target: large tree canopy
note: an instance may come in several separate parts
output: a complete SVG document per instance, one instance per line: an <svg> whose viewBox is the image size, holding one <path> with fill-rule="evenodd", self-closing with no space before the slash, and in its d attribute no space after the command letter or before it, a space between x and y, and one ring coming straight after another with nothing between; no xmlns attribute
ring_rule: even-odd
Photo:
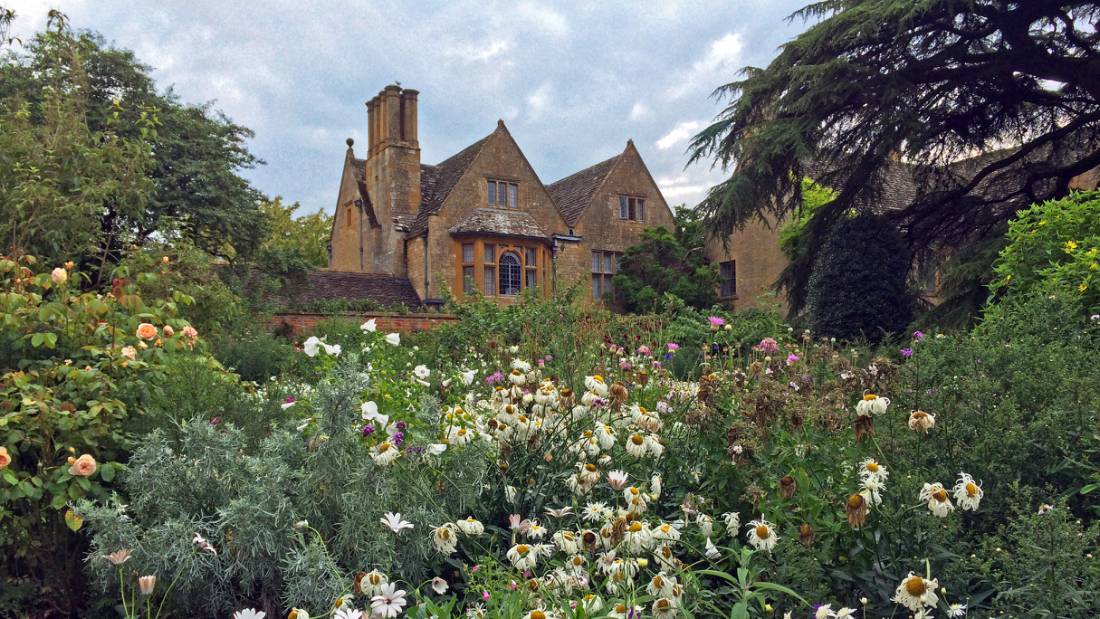
<svg viewBox="0 0 1100 619"><path fill-rule="evenodd" d="M1003 233L1006 220L1027 204L1068 193L1072 179L1100 164L1100 35L1097 31L1100 5L1090 0L828 0L811 4L791 17L820 20L784 46L767 68L746 67L741 79L720 87L715 94L729 101L722 113L691 143L692 161L710 158L733 171L728 179L712 188L701 206L712 232L722 236L755 217L785 216L801 204L801 179L806 175L837 191L835 199L817 209L806 230L812 251L791 263L780 279L793 310L801 308L814 255L831 223L850 208L871 209L891 191L887 179L901 167L918 182L905 207L890 214L914 252L944 244L957 244Z"/></svg>
<svg viewBox="0 0 1100 619"><path fill-rule="evenodd" d="M16 115L40 136L29 138L28 146L56 135L58 107L74 109L71 120L90 136L112 136L121 143L141 143L147 147L148 160L138 172L148 180L149 190L137 208L108 199L100 201L100 208L85 213L97 219L97 252L117 262L127 244L140 244L153 236L165 239L182 237L213 254L231 258L255 250L266 236L266 218L259 208L263 196L239 173L260 163L246 148L252 133L207 106L184 105L172 91L158 92L147 68L130 51L112 48L96 33L71 33L60 14L51 13L51 28L22 45L14 43L0 60L0 110L8 113L13 124ZM25 212L45 212L45 204L27 199ZM27 251L44 251L33 245L21 248ZM79 230L79 235L93 234L88 230ZM38 146L44 153L48 144Z"/></svg>

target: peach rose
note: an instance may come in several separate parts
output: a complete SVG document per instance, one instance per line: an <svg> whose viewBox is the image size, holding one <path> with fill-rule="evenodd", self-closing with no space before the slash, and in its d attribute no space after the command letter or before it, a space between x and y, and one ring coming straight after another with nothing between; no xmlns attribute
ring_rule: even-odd
<svg viewBox="0 0 1100 619"><path fill-rule="evenodd" d="M174 329L169 325L165 325L162 329L163 335L166 337L172 337L174 334Z"/></svg>
<svg viewBox="0 0 1100 619"><path fill-rule="evenodd" d="M0 469L6 468L10 464L12 460L7 448L4 446L0 446Z"/></svg>
<svg viewBox="0 0 1100 619"><path fill-rule="evenodd" d="M156 327L149 323L141 323L137 329L136 334L139 337L145 340L153 340L157 335L158 331Z"/></svg>
<svg viewBox="0 0 1100 619"><path fill-rule="evenodd" d="M121 349L122 356L126 358L131 360L135 360L137 355L137 350L132 346L126 346Z"/></svg>
<svg viewBox="0 0 1100 619"><path fill-rule="evenodd" d="M67 281L68 277L68 272L63 268L58 267L54 269L51 273L51 278L54 284L59 286L63 284Z"/></svg>
<svg viewBox="0 0 1100 619"><path fill-rule="evenodd" d="M74 476L89 477L94 474L97 468L97 464L93 456L89 454L83 454L74 460L69 469L69 473Z"/></svg>
<svg viewBox="0 0 1100 619"><path fill-rule="evenodd" d="M189 325L183 328L182 333L183 337L193 341L198 338L198 331Z"/></svg>

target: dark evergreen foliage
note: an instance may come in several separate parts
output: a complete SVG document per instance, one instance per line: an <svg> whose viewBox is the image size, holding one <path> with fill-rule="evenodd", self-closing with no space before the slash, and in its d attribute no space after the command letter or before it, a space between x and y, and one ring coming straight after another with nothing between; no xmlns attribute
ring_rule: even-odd
<svg viewBox="0 0 1100 619"><path fill-rule="evenodd" d="M809 318L811 330L817 335L849 340L864 338L874 343L890 334L899 332L907 326L913 315L914 299L907 287L907 273L911 262L909 253L897 231L881 217L865 215L838 221L827 236L815 262L809 282Z"/></svg>
<svg viewBox="0 0 1100 619"><path fill-rule="evenodd" d="M807 229L811 253L793 262L780 279L793 312L802 307L815 252L831 224L851 207L866 208L886 198L885 170L900 161L910 165L919 178L916 196L894 216L912 252L1002 235L1005 222L1027 204L1066 194L1072 178L1100 164L1100 4L1090 0L828 0L811 4L792 16L820 20L785 45L767 68L746 67L741 78L720 87L715 94L731 101L714 123L694 138L691 160L710 158L734 170L729 178L713 188L701 206L711 227L720 237L755 217L789 214L801 201L801 180L805 175L837 191L836 199L817 210ZM953 163L977 153L986 153L963 167Z"/></svg>
<svg viewBox="0 0 1100 619"><path fill-rule="evenodd" d="M614 278L617 299L628 312L660 312L667 294L673 294L691 307L708 308L717 302L717 272L707 263L704 250L705 231L697 211L680 206L675 209L676 228L674 232L662 227L644 229L641 242L628 248L621 258L618 273Z"/></svg>

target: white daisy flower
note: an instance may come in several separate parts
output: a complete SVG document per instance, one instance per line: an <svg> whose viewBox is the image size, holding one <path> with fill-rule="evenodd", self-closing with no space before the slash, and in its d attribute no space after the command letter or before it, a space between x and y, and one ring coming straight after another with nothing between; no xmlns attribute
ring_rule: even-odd
<svg viewBox="0 0 1100 619"><path fill-rule="evenodd" d="M910 571L908 575L898 586L893 600L912 611L920 611L927 607L935 607L938 603L938 598L934 591L939 587L937 579L928 580Z"/></svg>
<svg viewBox="0 0 1100 619"><path fill-rule="evenodd" d="M919 496L920 500L927 502L929 509L934 516L941 518L947 517L954 509L947 492L939 482L930 484L925 482Z"/></svg>
<svg viewBox="0 0 1100 619"><path fill-rule="evenodd" d="M665 541L674 542L679 541L681 534L680 529L675 525L664 521L650 531L653 539L659 541Z"/></svg>
<svg viewBox="0 0 1100 619"><path fill-rule="evenodd" d="M372 570L363 576L358 582L360 590L367 596L372 597L379 594L382 590L382 586L389 582L388 577L383 573L377 570Z"/></svg>
<svg viewBox="0 0 1100 619"><path fill-rule="evenodd" d="M458 528L452 523L446 523L433 529L431 533L432 543L436 550L444 554L452 554L457 550L458 536Z"/></svg>
<svg viewBox="0 0 1100 619"><path fill-rule="evenodd" d="M778 535L775 533L773 525L764 519L750 521L748 526L747 533L748 540L751 545L758 550L763 550L769 552L774 548L778 541Z"/></svg>
<svg viewBox="0 0 1100 619"><path fill-rule="evenodd" d="M370 456L375 463L381 466L385 466L391 464L400 454L400 450L387 440L380 443L372 448L370 452Z"/></svg>
<svg viewBox="0 0 1100 619"><path fill-rule="evenodd" d="M872 478L884 482L888 479L889 473L886 467L880 464L873 458L868 458L860 464L859 474L862 479Z"/></svg>
<svg viewBox="0 0 1100 619"><path fill-rule="evenodd" d="M974 480L972 476L964 472L960 472L959 478L954 487L954 496L961 509L965 510L974 511L978 509L980 502L984 495L982 488Z"/></svg>
<svg viewBox="0 0 1100 619"><path fill-rule="evenodd" d="M431 370L423 364L415 366L413 373L415 377L421 380L427 380L430 376Z"/></svg>
<svg viewBox="0 0 1100 619"><path fill-rule="evenodd" d="M484 525L479 521L471 516L465 519L456 521L455 524L464 534L471 536L477 536L484 533Z"/></svg>
<svg viewBox="0 0 1100 619"><path fill-rule="evenodd" d="M548 530L540 524L538 520L532 520L526 530L526 536L531 539L540 540L548 533Z"/></svg>
<svg viewBox="0 0 1100 619"><path fill-rule="evenodd" d="M562 552L568 555L574 555L580 552L581 545L579 537L573 531L564 530L556 532L553 536L552 540Z"/></svg>
<svg viewBox="0 0 1100 619"><path fill-rule="evenodd" d="M506 555L516 569L522 571L532 569L536 566L538 553L531 546L524 544L518 544L511 547L508 551Z"/></svg>
<svg viewBox="0 0 1100 619"><path fill-rule="evenodd" d="M626 483L628 479L628 474L621 470L612 470L607 475L608 482L612 489L617 490L621 489Z"/></svg>
<svg viewBox="0 0 1100 619"><path fill-rule="evenodd" d="M380 617L384 619L396 617L401 614L406 603L404 590L396 590L396 585L392 583L388 583L382 587L380 593L372 598L371 603L371 611L372 617Z"/></svg>
<svg viewBox="0 0 1100 619"><path fill-rule="evenodd" d="M648 453L645 437L640 434L636 433L629 436L625 443L625 447L628 454L634 457L639 458L645 457Z"/></svg>
<svg viewBox="0 0 1100 619"><path fill-rule="evenodd" d="M856 411L859 416L866 416L879 415L885 413L890 403L890 398L880 397L872 393L866 393L856 406Z"/></svg>
<svg viewBox="0 0 1100 619"><path fill-rule="evenodd" d="M250 608L236 611L233 616L233 619L262 619L266 616L265 612Z"/></svg>
<svg viewBox="0 0 1100 619"><path fill-rule="evenodd" d="M594 375L585 377L585 386L588 391L601 398L605 398L608 394L608 386L604 378L599 375Z"/></svg>
<svg viewBox="0 0 1100 619"><path fill-rule="evenodd" d="M399 533L406 529L413 529L414 525L411 523L402 519L402 514L398 513L386 512L380 522L394 533Z"/></svg>

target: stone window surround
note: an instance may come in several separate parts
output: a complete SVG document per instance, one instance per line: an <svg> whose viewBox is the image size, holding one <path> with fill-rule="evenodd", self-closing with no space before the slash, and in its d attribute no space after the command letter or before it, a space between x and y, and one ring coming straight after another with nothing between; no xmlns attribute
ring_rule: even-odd
<svg viewBox="0 0 1100 619"><path fill-rule="evenodd" d="M490 176L486 175L482 186L485 192L485 198L484 203L490 208L495 208L509 210L519 209L522 199L519 179L506 176L494 175ZM488 187L490 183L497 184L505 184L508 188L508 193L507 198L509 202L512 200L512 193L514 187L515 199L515 206L510 206L507 204L502 205L495 199L490 202Z"/></svg>
<svg viewBox="0 0 1100 619"><path fill-rule="evenodd" d="M483 295L498 299L518 299L520 295L502 295L499 290L500 260L505 253L512 253L520 259L520 293L528 288L529 277L528 272L533 270L537 288L548 294L550 289L549 270L551 259L551 252L548 242L538 239L506 237L487 235L463 235L454 237L453 252L455 267L453 290L458 298L465 298L468 290L477 291ZM493 284L493 294L489 295L485 293L485 267L492 267L495 280ZM494 263L488 264L485 260L485 249L488 244L494 246ZM466 261L465 245L473 245L473 263ZM472 267L473 285L467 286L464 271ZM531 249L534 253L535 263L530 265Z"/></svg>
<svg viewBox="0 0 1100 619"><path fill-rule="evenodd" d="M648 198L642 194L621 192L614 195L616 200L613 200L614 215L619 221L626 222L633 222L641 224L645 223L647 218L646 213ZM622 217L623 211L623 200L635 200L638 207L640 207L637 212L629 212L627 217ZM632 216L630 215L640 213L640 215Z"/></svg>

